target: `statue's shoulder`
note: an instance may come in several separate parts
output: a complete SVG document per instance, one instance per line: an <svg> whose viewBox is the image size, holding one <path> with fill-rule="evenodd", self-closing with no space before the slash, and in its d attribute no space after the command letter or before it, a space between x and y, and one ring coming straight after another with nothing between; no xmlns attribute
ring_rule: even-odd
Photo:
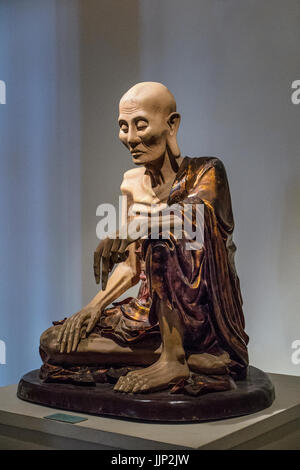
<svg viewBox="0 0 300 470"><path fill-rule="evenodd" d="M187 157L188 161L186 162L187 166L187 177L190 181L190 185L192 182L198 184L202 179L208 172L212 172L214 175L214 179L217 184L222 182L227 181L227 176L226 172L225 167L222 161L219 157L211 156L205 156L201 157Z"/></svg>
<svg viewBox="0 0 300 470"><path fill-rule="evenodd" d="M186 163L190 168L192 172L198 172L212 168L214 168L218 171L225 171L225 169L224 165L222 161L219 157L211 156L203 156L199 157L186 157L187 160Z"/></svg>
<svg viewBox="0 0 300 470"><path fill-rule="evenodd" d="M205 156L201 157L186 157L185 162L185 168L182 168L178 180L184 178L185 182L185 187L188 192L192 192L196 189L202 187L202 183L206 187L214 188L213 191L219 192L220 187L224 187L227 186L227 177L225 168L223 162L219 157L209 156Z"/></svg>

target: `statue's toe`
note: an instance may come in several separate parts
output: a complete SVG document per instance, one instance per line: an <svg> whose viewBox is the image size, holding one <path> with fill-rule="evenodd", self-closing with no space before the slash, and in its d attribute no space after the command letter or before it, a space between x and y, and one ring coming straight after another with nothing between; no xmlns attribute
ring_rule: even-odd
<svg viewBox="0 0 300 470"><path fill-rule="evenodd" d="M130 372L125 376L121 376L116 384L114 388L115 391L127 393L136 393L141 390L142 386L147 383L147 379L146 377L142 377L134 372Z"/></svg>
<svg viewBox="0 0 300 470"><path fill-rule="evenodd" d="M123 392L128 393L130 393L132 391L133 385L132 383L126 383L124 387Z"/></svg>
<svg viewBox="0 0 300 470"><path fill-rule="evenodd" d="M140 392L142 386L147 383L147 378L139 377L139 378L133 385L132 392L135 393Z"/></svg>
<svg viewBox="0 0 300 470"><path fill-rule="evenodd" d="M123 391L127 393L133 392L134 388L138 385L139 381L139 377L138 376L133 374L129 376L130 375L126 374L125 381L124 380L125 386Z"/></svg>
<svg viewBox="0 0 300 470"><path fill-rule="evenodd" d="M121 383L117 389L118 392L123 392L125 388L125 383Z"/></svg>
<svg viewBox="0 0 300 470"><path fill-rule="evenodd" d="M140 382L138 382L133 386L132 393L137 393L140 389Z"/></svg>
<svg viewBox="0 0 300 470"><path fill-rule="evenodd" d="M124 376L123 376L126 381L133 381L137 380L139 376L136 371L133 371L128 373Z"/></svg>
<svg viewBox="0 0 300 470"><path fill-rule="evenodd" d="M114 385L114 390L116 391L120 391L119 390L124 381L124 377L122 375L118 380L115 386Z"/></svg>
<svg viewBox="0 0 300 470"><path fill-rule="evenodd" d="M140 389L141 392L145 392L149 390L150 386L146 383L142 385Z"/></svg>

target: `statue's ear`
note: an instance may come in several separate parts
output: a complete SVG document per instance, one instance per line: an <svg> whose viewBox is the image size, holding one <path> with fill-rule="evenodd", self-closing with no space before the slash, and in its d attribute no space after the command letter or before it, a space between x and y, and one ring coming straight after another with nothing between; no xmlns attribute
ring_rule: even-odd
<svg viewBox="0 0 300 470"><path fill-rule="evenodd" d="M180 150L177 143L177 134L181 118L179 113L175 112L172 112L168 117L167 122L170 130L167 136L167 143L169 152L171 153L173 157L178 158L180 155Z"/></svg>

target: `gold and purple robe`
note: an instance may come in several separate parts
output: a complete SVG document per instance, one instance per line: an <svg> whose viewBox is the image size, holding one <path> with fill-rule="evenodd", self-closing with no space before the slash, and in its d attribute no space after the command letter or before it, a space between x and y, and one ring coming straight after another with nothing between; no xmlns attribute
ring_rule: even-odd
<svg viewBox="0 0 300 470"><path fill-rule="evenodd" d="M168 205L177 204L204 204L204 244L200 250L185 250L184 240L177 240L172 236L166 240L141 240L137 252L143 262L145 267L141 274L142 284L137 298L130 298L107 309L103 312L94 332L117 340L124 343L143 341L146 336L160 334L155 309L157 296L166 300L178 311L184 327L184 346L187 354L208 353L219 356L225 352L229 354L231 361L230 370L238 374L248 366L248 354L247 349L248 337L244 330L245 326L239 282L234 263L235 246L232 239L234 224L229 187L225 169L220 159L213 157L205 157L195 158L185 157L179 169L169 194Z"/></svg>

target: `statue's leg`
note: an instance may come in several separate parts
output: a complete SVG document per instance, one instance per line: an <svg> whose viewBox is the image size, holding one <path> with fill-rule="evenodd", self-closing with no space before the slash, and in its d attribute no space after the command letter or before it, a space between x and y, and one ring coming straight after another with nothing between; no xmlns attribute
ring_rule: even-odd
<svg viewBox="0 0 300 470"><path fill-rule="evenodd" d="M60 353L59 348L58 337L61 325L56 325L46 330L42 335L40 341L40 349L42 358L44 362L50 362L54 364L85 365L89 364L110 365L147 365L152 364L159 358L161 351L161 342L159 338L147 337L141 339L138 343L130 344L121 344L110 338L101 336L97 334L92 333L86 338L81 339L76 352L72 353Z"/></svg>
<svg viewBox="0 0 300 470"><path fill-rule="evenodd" d="M209 318L210 311L207 305L207 293L202 279L201 262L201 252L198 262L191 252L185 250L183 243L179 241L157 240L151 241L147 240L143 245L147 278L151 287L152 304L150 314L150 320L158 319L162 343L162 351L160 359L150 367L137 371L133 371L120 378L115 387L115 391L128 392L135 392L157 390L162 389L179 380L188 377L191 371L207 374L213 374L226 373L230 360L219 345ZM187 344L193 352L190 356L186 348Z"/></svg>
<svg viewBox="0 0 300 470"><path fill-rule="evenodd" d="M189 368L187 364L183 344L183 330L179 315L176 309L170 308L167 301L157 298L156 303L156 311L159 323L162 340L162 352L158 361L151 366L141 370L128 373L126 376L122 376L117 383L114 389L121 392L134 392L160 390L168 387L170 383L175 382L181 379L189 377Z"/></svg>

